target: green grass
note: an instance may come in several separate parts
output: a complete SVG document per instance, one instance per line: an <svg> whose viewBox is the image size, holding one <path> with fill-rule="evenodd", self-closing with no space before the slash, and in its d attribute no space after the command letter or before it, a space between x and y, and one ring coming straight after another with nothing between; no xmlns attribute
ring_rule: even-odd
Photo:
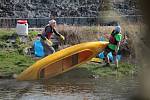
<svg viewBox="0 0 150 100"><path fill-rule="evenodd" d="M1 28L0 31L0 37L4 36L5 35L12 35L10 34L15 33L15 29L5 29Z"/></svg>
<svg viewBox="0 0 150 100"><path fill-rule="evenodd" d="M135 74L136 70L135 65L126 63L120 63L118 68L116 70L115 65L111 65L110 67L103 67L103 65L98 63L87 63L79 66L82 68L86 68L89 73L89 71L94 75L105 76L116 75L123 76L127 75L131 75Z"/></svg>
<svg viewBox="0 0 150 100"><path fill-rule="evenodd" d="M15 74L13 73L18 74L21 72L26 68L30 66L30 65L34 63L34 62L31 57L26 56L22 55L21 56L18 52L14 51L0 51L0 62L1 60L0 69L0 73L5 75L10 74Z"/></svg>
<svg viewBox="0 0 150 100"><path fill-rule="evenodd" d="M94 78L105 77L114 76L119 78L120 77L128 76L132 76L136 74L135 66L131 64L125 63L121 63L119 64L119 68L117 69L116 70L115 65L111 65L110 67L103 67L103 65L98 63L89 62L84 64L83 64L78 67L77 67L72 70L62 74L55 78Z"/></svg>
<svg viewBox="0 0 150 100"><path fill-rule="evenodd" d="M0 29L0 75L5 76L16 74L19 74L20 73L35 62L30 56L27 56L23 54L23 49L26 47L30 46L31 43L25 44L22 43L16 40L17 42L14 44L12 45L17 45L17 47L13 48L1 48L6 45L7 45L7 41L8 37L13 36L11 35L16 34L15 29ZM36 37L34 36L38 33L35 31L29 31L29 38L32 37L30 38Z"/></svg>

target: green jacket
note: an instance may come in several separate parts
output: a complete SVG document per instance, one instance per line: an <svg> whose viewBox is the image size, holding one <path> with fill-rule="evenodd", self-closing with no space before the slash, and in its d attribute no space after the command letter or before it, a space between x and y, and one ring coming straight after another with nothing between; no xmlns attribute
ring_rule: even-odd
<svg viewBox="0 0 150 100"><path fill-rule="evenodd" d="M121 41L122 39L122 34L121 33L117 33L119 34L114 34L116 35L112 36L112 39L113 37L115 42L113 43L110 42L108 45L109 48L113 50L115 50L117 46L117 43Z"/></svg>

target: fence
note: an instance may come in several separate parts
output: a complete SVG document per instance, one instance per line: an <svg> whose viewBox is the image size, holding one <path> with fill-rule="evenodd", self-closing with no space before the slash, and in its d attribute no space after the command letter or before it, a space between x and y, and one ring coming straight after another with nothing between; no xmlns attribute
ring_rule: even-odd
<svg viewBox="0 0 150 100"><path fill-rule="evenodd" d="M116 21L103 22L101 18L97 17L60 17L56 18L57 23L60 24L76 25L84 25L88 26L101 24L99 25L106 25L110 26L111 25L116 24ZM48 25L48 20L49 22L50 18L0 18L0 28L15 28L16 26L17 20L21 19L25 19L28 20L29 27L31 28L35 27L37 28L44 27L47 23ZM127 16L117 16L126 20L129 20L133 22L136 22L142 19L142 17L140 16L131 16L125 15ZM108 16L106 17L110 17L112 16Z"/></svg>

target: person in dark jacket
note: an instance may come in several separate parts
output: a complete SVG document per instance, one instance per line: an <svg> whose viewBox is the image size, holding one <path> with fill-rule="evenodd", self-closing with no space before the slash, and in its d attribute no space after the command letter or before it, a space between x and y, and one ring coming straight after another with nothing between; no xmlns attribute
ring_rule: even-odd
<svg viewBox="0 0 150 100"><path fill-rule="evenodd" d="M43 39L42 43L44 48L45 56L46 56L55 52L55 50L52 46L52 43L51 38L52 34L54 34L59 37L63 40L65 40L65 37L56 31L56 22L53 18L51 21L50 19L48 26L47 24L44 30L41 35L42 41Z"/></svg>

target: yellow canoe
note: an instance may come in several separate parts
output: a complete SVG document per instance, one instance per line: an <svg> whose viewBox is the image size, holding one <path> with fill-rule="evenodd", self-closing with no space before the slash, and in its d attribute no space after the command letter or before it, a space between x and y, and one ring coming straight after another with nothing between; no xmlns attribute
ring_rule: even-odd
<svg viewBox="0 0 150 100"><path fill-rule="evenodd" d="M91 59L97 55L97 53L101 52L107 46L108 42L101 42L97 41L99 42L88 42L79 44L66 48L48 56L36 62L36 63L29 67L25 70L19 75L17 76L17 80L32 80L43 79L47 79L55 76L59 74L63 73L72 69L79 65L91 60Z"/></svg>

